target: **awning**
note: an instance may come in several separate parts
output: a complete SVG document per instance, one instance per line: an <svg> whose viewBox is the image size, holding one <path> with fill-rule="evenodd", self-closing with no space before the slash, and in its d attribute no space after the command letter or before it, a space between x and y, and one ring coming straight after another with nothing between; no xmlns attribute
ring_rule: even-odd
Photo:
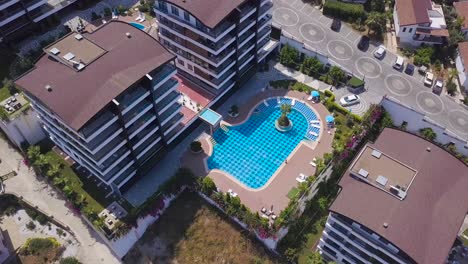
<svg viewBox="0 0 468 264"><path fill-rule="evenodd" d="M421 28L417 28L416 31L417 34L421 34L434 36L447 37L449 36L449 33L447 29L435 29Z"/></svg>

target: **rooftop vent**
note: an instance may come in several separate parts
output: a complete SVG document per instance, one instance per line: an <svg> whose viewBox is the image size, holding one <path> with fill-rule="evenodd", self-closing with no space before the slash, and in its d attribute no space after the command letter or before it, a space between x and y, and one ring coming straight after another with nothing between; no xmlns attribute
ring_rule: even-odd
<svg viewBox="0 0 468 264"><path fill-rule="evenodd" d="M383 225L384 228L388 228L388 223L384 222Z"/></svg>
<svg viewBox="0 0 468 264"><path fill-rule="evenodd" d="M68 53L62 57L68 61L72 60L75 56L73 53L70 52Z"/></svg>
<svg viewBox="0 0 468 264"><path fill-rule="evenodd" d="M382 153L376 150L373 150L372 152L372 156L373 156L378 159L381 157Z"/></svg>
<svg viewBox="0 0 468 264"><path fill-rule="evenodd" d="M55 47L53 47L53 48L49 50L51 54L56 55L61 52L60 51L60 50Z"/></svg>
<svg viewBox="0 0 468 264"><path fill-rule="evenodd" d="M358 173L359 175L365 178L367 178L369 174L367 171L361 168Z"/></svg>
<svg viewBox="0 0 468 264"><path fill-rule="evenodd" d="M45 89L49 92L53 91L52 90L52 89L51 85L47 84L46 86L45 84Z"/></svg>
<svg viewBox="0 0 468 264"><path fill-rule="evenodd" d="M128 37L126 38L131 38L131 36L130 32L126 32L126 34L124 34Z"/></svg>
<svg viewBox="0 0 468 264"><path fill-rule="evenodd" d="M76 34L74 37L75 39L79 41L83 39L83 36L80 34Z"/></svg>
<svg viewBox="0 0 468 264"><path fill-rule="evenodd" d="M429 147L427 147L426 150L427 152L431 152L431 148Z"/></svg>
<svg viewBox="0 0 468 264"><path fill-rule="evenodd" d="M387 184L388 180L388 178L384 176L380 175L379 175L376 180L377 183L383 186L385 186Z"/></svg>

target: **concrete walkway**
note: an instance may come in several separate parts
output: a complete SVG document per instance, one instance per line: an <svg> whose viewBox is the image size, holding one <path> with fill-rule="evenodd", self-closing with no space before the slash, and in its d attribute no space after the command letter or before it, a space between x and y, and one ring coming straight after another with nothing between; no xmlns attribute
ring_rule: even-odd
<svg viewBox="0 0 468 264"><path fill-rule="evenodd" d="M60 198L46 183L38 181L33 170L29 170L29 168L23 164L23 158L15 149L11 148L4 139L0 139L0 156L2 160L1 167L6 167L5 170L15 170L18 175L5 181L4 183L6 193L10 193L22 196L23 199L37 206L37 207L70 227L80 245L78 246L77 257L82 263L91 263L89 264L102 263L111 264L116 263L120 263L119 259L115 257L107 246L93 229L88 226L79 216L73 214L66 206L66 201Z"/></svg>

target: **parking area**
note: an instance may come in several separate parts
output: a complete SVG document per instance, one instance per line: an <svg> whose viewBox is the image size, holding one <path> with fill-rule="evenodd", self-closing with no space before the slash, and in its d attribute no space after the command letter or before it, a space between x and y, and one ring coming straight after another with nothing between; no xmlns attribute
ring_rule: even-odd
<svg viewBox="0 0 468 264"><path fill-rule="evenodd" d="M366 91L359 94L363 103L349 108L353 111L365 111L371 103L379 103L383 95L390 95L405 104L425 114L430 118L464 139L468 138L468 110L458 103L452 98L444 94L436 94L423 84L424 76L418 73L417 67L411 76L401 71L395 70L392 66L398 56L388 51L380 60L374 57L373 52L381 44L371 42L367 50L362 51L357 48L361 35L343 23L338 33L330 29L332 19L323 15L320 10L300 0L273 0L273 23L294 37L320 53L325 55L333 62L339 65L345 70L363 78L366 83ZM336 93L338 98L348 93L346 89L337 89Z"/></svg>

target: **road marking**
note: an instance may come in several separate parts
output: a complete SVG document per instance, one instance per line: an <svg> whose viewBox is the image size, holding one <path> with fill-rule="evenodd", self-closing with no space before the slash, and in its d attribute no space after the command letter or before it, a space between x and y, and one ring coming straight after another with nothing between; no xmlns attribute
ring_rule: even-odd
<svg viewBox="0 0 468 264"><path fill-rule="evenodd" d="M305 4L300 1L296 1L295 3L291 5L291 6L297 10L298 10L302 9Z"/></svg>

